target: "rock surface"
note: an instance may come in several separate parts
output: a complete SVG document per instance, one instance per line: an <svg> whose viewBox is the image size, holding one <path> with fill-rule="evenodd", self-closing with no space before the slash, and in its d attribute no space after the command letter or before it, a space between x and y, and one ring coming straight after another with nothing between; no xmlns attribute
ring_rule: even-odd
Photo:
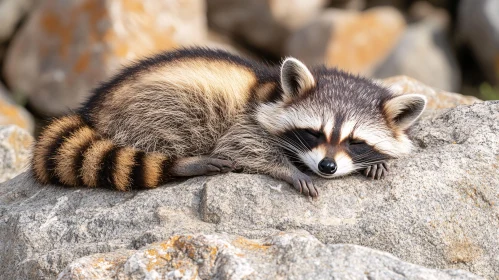
<svg viewBox="0 0 499 280"><path fill-rule="evenodd" d="M361 245L388 252L405 261L432 268L445 269L463 269L490 279L499 277L499 187L499 101L479 103L436 112L425 117L413 128L412 133L417 149L410 157L391 161L391 172L385 180L371 181L357 174L336 180L314 179L322 195L315 201L299 195L285 183L262 175L236 174L194 178L146 191L119 193L103 189L64 188L38 185L28 172L0 185L0 264L4 269L0 271L0 279L35 278L54 278L71 262L81 257L123 249L132 250L154 242L168 239L173 235L223 232L248 238L261 238L285 231L304 229L325 244L347 243Z"/></svg>
<svg viewBox="0 0 499 280"><path fill-rule="evenodd" d="M447 92L442 90L430 87L417 80L407 76L396 76L382 80L382 83L389 87L393 91L397 93L417 93L425 95L428 99L427 109L438 109L453 108L459 105L469 105L483 101L473 96L468 96L456 93Z"/></svg>
<svg viewBox="0 0 499 280"><path fill-rule="evenodd" d="M70 0L66 1L46 0L41 3L15 38L8 51L3 73L8 84L13 91L22 93L29 97L30 105L40 113L48 115L58 115L75 108L89 95L92 88L114 72L117 68L131 60L162 50L166 50L183 45L195 44L204 41L206 34L206 21L204 0L168 0L164 1L148 0Z"/></svg>
<svg viewBox="0 0 499 280"><path fill-rule="evenodd" d="M455 270L440 271L406 263L387 253L355 245L325 245L305 231L300 233L279 234L260 240L255 240L225 235L176 235L167 240L150 245L137 251L127 250L120 250L112 253L91 255L74 261L58 276L58 280L81 279L244 279L277 279L285 277L289 279L366 279L437 279L484 279L467 272Z"/></svg>
<svg viewBox="0 0 499 280"><path fill-rule="evenodd" d="M458 64L447 38L447 28L449 21L448 16L445 11L427 7L425 11L419 12L427 15L427 18L408 26L395 48L384 62L375 70L374 77L383 78L399 75L407 75L433 87L448 91L457 91L461 85L460 77L461 75Z"/></svg>
<svg viewBox="0 0 499 280"><path fill-rule="evenodd" d="M32 134L33 134L34 130L34 120L30 113L25 109L15 104L13 100L11 100L10 95L4 87L4 86L0 84L0 126L9 125L16 125Z"/></svg>
<svg viewBox="0 0 499 280"><path fill-rule="evenodd" d="M459 2L459 15L458 19L459 25L459 34L462 40L467 41L471 46L475 55L480 62L482 68L488 79L497 84L499 83L499 1L495 0L464 0Z"/></svg>
<svg viewBox="0 0 499 280"><path fill-rule="evenodd" d="M246 42L252 46L274 54L280 56L284 49L284 44L291 33L295 30L301 27L318 14L323 7L327 5L327 0L309 0L305 1L297 0L254 0L250 1L244 0L207 0L208 16L209 24L219 31L227 33Z"/></svg>
<svg viewBox="0 0 499 280"><path fill-rule="evenodd" d="M0 125L0 183L8 180L16 176L26 170L29 165L29 160L31 156L31 146L34 140L31 134L17 126L13 125Z"/></svg>
<svg viewBox="0 0 499 280"><path fill-rule="evenodd" d="M354 73L360 73L369 76L379 64L384 61L395 46L405 30L405 21L401 13L391 7L378 7L362 12L333 9L328 9L306 26L295 33L289 40L287 44L287 54L298 58L308 65L325 64L329 66L335 66Z"/></svg>

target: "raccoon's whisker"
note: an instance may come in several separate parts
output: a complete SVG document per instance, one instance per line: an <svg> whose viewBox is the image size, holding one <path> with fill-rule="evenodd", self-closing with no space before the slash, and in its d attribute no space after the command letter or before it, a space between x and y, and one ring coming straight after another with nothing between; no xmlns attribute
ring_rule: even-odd
<svg viewBox="0 0 499 280"><path fill-rule="evenodd" d="M295 154L302 153L302 151L297 147L289 143L284 142L274 142L274 144L286 150L293 152ZM296 157L298 158L297 155Z"/></svg>
<svg viewBox="0 0 499 280"><path fill-rule="evenodd" d="M278 145L282 147L285 147L294 151L301 151L301 149L295 145L294 144L294 143L282 137L278 137L280 138L270 138L269 140L273 143Z"/></svg>
<svg viewBox="0 0 499 280"><path fill-rule="evenodd" d="M311 151L310 147L303 142L301 136L294 131L292 131L293 133L300 142L301 146L303 146L307 151Z"/></svg>
<svg viewBox="0 0 499 280"><path fill-rule="evenodd" d="M297 139L298 139L300 143L299 143L304 149L305 147L304 151L310 151L311 149L312 148L307 145L301 140L303 140L301 136L294 131L293 130L291 131L296 138ZM288 120L286 120L286 121L289 126L293 126L295 125ZM285 135L284 137L286 137Z"/></svg>
<svg viewBox="0 0 499 280"><path fill-rule="evenodd" d="M280 136L279 138L286 143L295 148L297 149L295 150L302 153L306 153L308 149L301 143L297 143L288 137L286 136ZM295 145L297 144L300 144L300 146Z"/></svg>
<svg viewBox="0 0 499 280"><path fill-rule="evenodd" d="M292 141L289 137L283 136L281 136L277 139L272 139L272 142L277 145L294 153L294 154L289 155L287 156L291 158L292 159L296 160L300 162L304 161L298 156L296 154L300 154L306 156L312 162L314 162L314 160L310 154L305 150L302 143L302 147L298 147L295 145L296 141Z"/></svg>

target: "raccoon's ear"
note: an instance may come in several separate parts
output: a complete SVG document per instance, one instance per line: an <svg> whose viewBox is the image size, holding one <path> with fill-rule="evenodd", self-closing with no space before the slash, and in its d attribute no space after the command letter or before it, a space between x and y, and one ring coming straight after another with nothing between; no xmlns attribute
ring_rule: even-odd
<svg viewBox="0 0 499 280"><path fill-rule="evenodd" d="M294 98L299 96L303 93L315 86L315 82L314 78L308 68L301 62L295 58L289 57L284 60L281 67L281 85L284 92L283 99L286 101Z"/></svg>
<svg viewBox="0 0 499 280"><path fill-rule="evenodd" d="M386 102L384 106L384 111L389 119L395 124L398 128L403 130L408 128L417 120L424 110L426 106L427 100L425 96L418 94L405 94L396 97Z"/></svg>

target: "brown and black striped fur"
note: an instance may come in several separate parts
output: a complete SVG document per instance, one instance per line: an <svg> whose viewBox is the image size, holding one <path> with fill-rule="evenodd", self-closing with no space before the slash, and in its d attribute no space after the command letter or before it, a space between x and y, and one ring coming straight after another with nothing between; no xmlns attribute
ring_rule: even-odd
<svg viewBox="0 0 499 280"><path fill-rule="evenodd" d="M252 103L270 100L277 97L279 73L277 69L255 64L223 51L196 48L164 53L144 60L125 69L108 82L97 88L86 104L75 114L57 119L47 126L41 134L34 150L33 167L36 178L42 182L72 186L107 187L119 190L154 187L172 178L171 169L176 159L211 154L217 141L235 121L236 117L249 108Z"/></svg>
<svg viewBox="0 0 499 280"><path fill-rule="evenodd" d="M103 138L78 115L71 115L54 120L41 134L35 146L33 160L33 168L37 178L40 182L71 186L106 187L124 191L134 188L152 188L170 179L172 174L168 173L175 158L158 153L149 153L130 147L117 146L110 140Z"/></svg>

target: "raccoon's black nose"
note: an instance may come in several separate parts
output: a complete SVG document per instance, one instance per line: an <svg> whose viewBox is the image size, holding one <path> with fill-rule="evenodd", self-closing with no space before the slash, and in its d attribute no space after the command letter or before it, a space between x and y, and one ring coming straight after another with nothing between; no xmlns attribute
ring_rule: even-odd
<svg viewBox="0 0 499 280"><path fill-rule="evenodd" d="M329 158L325 158L319 162L318 167L320 172L327 174L333 174L336 172L337 168L337 166L333 159Z"/></svg>

